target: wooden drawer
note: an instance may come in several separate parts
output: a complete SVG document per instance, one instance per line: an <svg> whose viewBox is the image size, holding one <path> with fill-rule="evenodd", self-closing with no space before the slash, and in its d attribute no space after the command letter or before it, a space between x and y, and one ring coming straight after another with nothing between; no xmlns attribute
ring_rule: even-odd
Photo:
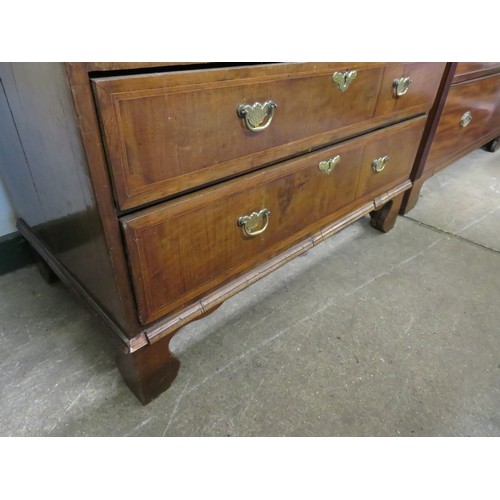
<svg viewBox="0 0 500 500"><path fill-rule="evenodd" d="M444 163L448 163L461 156L463 152L473 146L479 147L483 138L500 125L500 74L452 86L448 95L446 102L426 164L425 170L438 167ZM468 125L462 127L462 119L467 112L471 113L472 119Z"/></svg>
<svg viewBox="0 0 500 500"><path fill-rule="evenodd" d="M495 132L497 137L500 136L500 73L496 78L496 84L497 86L494 107L492 105L491 115L488 122L488 133Z"/></svg>
<svg viewBox="0 0 500 500"><path fill-rule="evenodd" d="M419 117L360 137L323 150L264 169L122 218L122 226L124 231L141 323L148 323L191 302L225 282L302 240L334 220L338 215L352 210L357 190L366 195L367 200L393 186L398 179L408 179L426 117ZM255 231L262 229L267 221L268 229L256 236L248 236L238 224L240 217L258 213L266 208L271 214L261 213ZM382 153L391 155L391 165L384 172L376 173L371 170L372 156ZM328 170L328 164L320 163L340 156L329 175L318 167ZM384 186L377 180L366 180L371 175L386 182ZM359 173L362 172L362 188L358 188Z"/></svg>
<svg viewBox="0 0 500 500"><path fill-rule="evenodd" d="M424 116L405 123L398 127L390 127L385 132L383 140L370 142L364 149L363 159L357 191L356 198L362 198L368 194L377 194L382 190L386 190L398 184L408 178L412 165L408 164L410 159L415 158L426 120Z"/></svg>
<svg viewBox="0 0 500 500"><path fill-rule="evenodd" d="M106 145L117 201L121 209L127 209L167 197L265 166L274 162L306 152L400 119L426 112L431 107L444 67L442 63L407 63L302 63L298 64L276 64L234 68L174 72L146 75L94 79L93 83ZM237 112L240 105L263 104L270 101L276 103L272 120L268 127L258 132L250 131ZM332 74L347 71L357 71L357 76L343 93L334 82ZM399 98L394 96L393 81L402 77L410 77L412 82L407 93Z"/></svg>
<svg viewBox="0 0 500 500"><path fill-rule="evenodd" d="M500 73L500 62L461 62L457 64L454 77L452 82L457 83L469 80L480 78L491 74Z"/></svg>

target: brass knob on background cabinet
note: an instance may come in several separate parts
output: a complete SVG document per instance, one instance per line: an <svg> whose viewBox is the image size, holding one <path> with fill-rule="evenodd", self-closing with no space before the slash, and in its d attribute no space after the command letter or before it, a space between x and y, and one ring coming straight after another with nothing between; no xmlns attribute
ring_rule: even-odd
<svg viewBox="0 0 500 500"><path fill-rule="evenodd" d="M403 78L395 79L393 83L394 96L397 98L406 94L412 81L410 77L401 77Z"/></svg>
<svg viewBox="0 0 500 500"><path fill-rule="evenodd" d="M241 104L237 109L237 113L240 118L243 118L247 129L253 132L259 132L267 128L271 124L277 104L271 100L269 100L262 104L257 102L252 105Z"/></svg>
<svg viewBox="0 0 500 500"><path fill-rule="evenodd" d="M472 114L470 111L466 111L461 118L460 125L464 128L468 126L472 120Z"/></svg>
<svg viewBox="0 0 500 500"><path fill-rule="evenodd" d="M249 215L242 216L238 218L237 224L241 227L246 235L253 237L263 233L267 229L269 222L269 217L271 213L266 207L258 212L254 212ZM255 230L262 222L264 220L264 224L261 229Z"/></svg>

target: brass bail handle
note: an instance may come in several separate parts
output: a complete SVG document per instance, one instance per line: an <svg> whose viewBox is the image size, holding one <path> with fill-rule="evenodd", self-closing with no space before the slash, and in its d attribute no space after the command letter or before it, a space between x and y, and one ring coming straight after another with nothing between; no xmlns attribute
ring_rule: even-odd
<svg viewBox="0 0 500 500"><path fill-rule="evenodd" d="M381 172L384 170L387 163L390 159L390 157L388 156L383 156L372 161L372 169L377 173Z"/></svg>
<svg viewBox="0 0 500 500"><path fill-rule="evenodd" d="M252 105L240 104L237 109L237 113L240 118L243 118L247 129L253 132L259 132L266 129L271 123L273 119L275 110L278 106L274 101L270 100L262 103L257 102Z"/></svg>
<svg viewBox="0 0 500 500"><path fill-rule="evenodd" d="M241 227L246 235L253 237L263 233L267 229L269 222L269 217L271 213L266 207L258 212L254 212L249 215L242 216L238 218L237 224ZM255 230L261 223L261 221L264 221L264 225L259 229Z"/></svg>
<svg viewBox="0 0 500 500"><path fill-rule="evenodd" d="M402 77L394 80L393 84L394 96L397 98L402 96L406 94L412 81L410 77Z"/></svg>
<svg viewBox="0 0 500 500"><path fill-rule="evenodd" d="M339 162L341 158L340 154L336 156L327 160L321 161L318 166L319 170L325 174L330 175L336 166Z"/></svg>

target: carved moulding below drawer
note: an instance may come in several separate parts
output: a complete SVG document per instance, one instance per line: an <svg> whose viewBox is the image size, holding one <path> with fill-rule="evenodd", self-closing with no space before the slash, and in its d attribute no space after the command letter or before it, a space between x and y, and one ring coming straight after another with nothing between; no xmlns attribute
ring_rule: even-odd
<svg viewBox="0 0 500 500"><path fill-rule="evenodd" d="M142 343L142 334L146 337L149 343L154 343L175 332L185 325L205 315L228 299L295 258L307 252L315 246L360 219L378 209L391 200L411 188L412 184L409 179L389 191L364 204L333 222L289 249L264 263L256 266L250 271L209 293L193 303L163 318L144 328L138 341Z"/></svg>
<svg viewBox="0 0 500 500"><path fill-rule="evenodd" d="M408 179L425 122L425 117L419 117L311 154L303 156L130 215L121 219L126 242L131 272L141 324L147 324L199 298L264 261L271 258L365 203ZM374 161L384 162L374 169ZM325 164L331 165L331 172Z"/></svg>

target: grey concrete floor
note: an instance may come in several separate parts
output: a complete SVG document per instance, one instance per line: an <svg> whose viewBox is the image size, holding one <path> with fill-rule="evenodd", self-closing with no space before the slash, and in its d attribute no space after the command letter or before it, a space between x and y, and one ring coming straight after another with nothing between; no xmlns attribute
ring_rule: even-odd
<svg viewBox="0 0 500 500"><path fill-rule="evenodd" d="M430 179L424 186L419 204L386 235L373 230L365 218L231 299L209 317L185 327L170 344L181 361L181 371L170 389L144 408L123 383L114 362L113 345L101 326L61 284L47 285L32 266L0 277L0 434L8 436L500 436L500 155L477 150Z"/></svg>

